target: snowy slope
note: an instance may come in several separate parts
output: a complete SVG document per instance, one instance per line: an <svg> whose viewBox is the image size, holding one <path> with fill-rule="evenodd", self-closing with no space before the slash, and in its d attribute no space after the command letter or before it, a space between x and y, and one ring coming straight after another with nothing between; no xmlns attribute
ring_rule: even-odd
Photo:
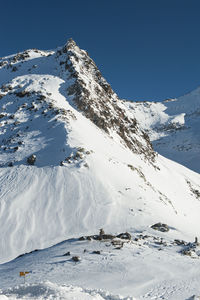
<svg viewBox="0 0 200 300"><path fill-rule="evenodd" d="M171 99L161 102L133 102L123 101L122 107L126 107L129 113L138 120L143 130L148 133L155 149L160 154L170 159L174 160L199 173L200 173L200 134L199 130L200 126L200 88L198 88L190 93L176 99Z"/></svg>
<svg viewBox="0 0 200 300"><path fill-rule="evenodd" d="M200 295L199 283L200 277L199 267L200 261L182 253L183 249L188 249L188 241L179 241L179 245L166 233L159 233L150 228L146 230L132 233L132 240L122 240L118 238L102 240L80 240L75 238L63 242L48 249L40 251L35 251L17 258L15 260L0 266L0 280L1 284L0 299L2 294L12 299L57 299L106 299L113 300L124 299L128 300L139 299L157 299L180 300L193 299L193 295ZM18 275L22 271L26 271L30 272L26 277L26 285L23 285L24 279ZM74 262L73 257L79 255L80 261ZM196 253L200 252L200 246L197 246ZM195 246L195 243L189 243L190 247ZM123 247L119 247L120 243L123 243Z"/></svg>
<svg viewBox="0 0 200 300"><path fill-rule="evenodd" d="M169 239L177 238L191 240L200 235L199 219L200 203L200 175L155 153L152 147L148 136L144 131L146 124L142 119L142 114L136 114L120 100L102 76L95 64L84 50L80 49L71 39L65 46L52 51L28 50L22 53L4 58L0 62L0 143L0 240L0 263L4 263L13 259L19 255L33 250L46 248L67 239L87 234L95 234L101 227L112 234L124 231L138 232L151 231L150 226L158 222L164 222L170 226ZM32 154L36 155L35 165L28 165L27 158ZM125 297L130 289L125 289ZM76 281L75 286L80 285ZM90 288L101 288L96 286Z"/></svg>

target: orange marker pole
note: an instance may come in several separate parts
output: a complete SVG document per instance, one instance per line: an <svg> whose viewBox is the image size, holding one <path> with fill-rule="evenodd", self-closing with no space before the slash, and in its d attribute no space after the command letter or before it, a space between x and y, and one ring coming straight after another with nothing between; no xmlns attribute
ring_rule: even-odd
<svg viewBox="0 0 200 300"><path fill-rule="evenodd" d="M25 279L26 275L30 273L30 272L25 271L27 272L21 272L23 271L19 272L19 276L22 277L24 277L24 285L25 283Z"/></svg>

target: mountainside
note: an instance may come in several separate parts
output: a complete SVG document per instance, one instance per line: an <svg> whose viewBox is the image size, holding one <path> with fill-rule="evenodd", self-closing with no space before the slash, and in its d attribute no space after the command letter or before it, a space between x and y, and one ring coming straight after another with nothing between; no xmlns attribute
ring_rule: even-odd
<svg viewBox="0 0 200 300"><path fill-rule="evenodd" d="M0 209L0 254L0 263L5 263L24 253L49 247L66 239L95 234L102 228L109 233L115 234L128 231L133 235L137 233L152 233L151 225L160 222L165 223L169 226L166 235L168 239L185 239L193 241L195 236L200 236L199 218L200 204L200 175L158 154L153 150L149 137L145 131L149 128L154 128L150 121L143 112L147 105L121 101L103 77L91 58L70 39L65 46L51 51L30 50L3 58L0 61ZM149 133L151 138L156 130L152 129ZM182 123L179 114L176 121ZM12 281L10 276L5 286ZM148 104L151 111L154 104ZM151 280L151 273L147 280Z"/></svg>
<svg viewBox="0 0 200 300"><path fill-rule="evenodd" d="M123 103L132 117L136 117L141 127L149 136L156 151L167 158L174 160L199 173L200 173L200 134L199 130L200 126L200 88L197 89L183 96L176 99L169 99L162 102L130 102L124 101Z"/></svg>

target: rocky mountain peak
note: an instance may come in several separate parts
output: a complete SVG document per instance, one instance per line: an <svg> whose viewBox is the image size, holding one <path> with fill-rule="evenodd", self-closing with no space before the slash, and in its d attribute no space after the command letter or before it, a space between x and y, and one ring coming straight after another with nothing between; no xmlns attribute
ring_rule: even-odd
<svg viewBox="0 0 200 300"><path fill-rule="evenodd" d="M69 38L67 42L64 46L63 48L63 52L66 52L72 50L76 47L77 47L77 45L75 41L71 38Z"/></svg>
<svg viewBox="0 0 200 300"><path fill-rule="evenodd" d="M42 51L35 49L21 53L6 60L6 65L1 65L1 74L4 81L9 77L9 81L5 84L12 87L11 93L15 92L28 94L32 95L31 101L37 98L35 93L40 93L46 102L59 109L53 96L50 97L49 85L44 84L54 76L63 81L62 90L63 104L69 104L72 108L81 113L112 138L117 137L123 145L146 160L154 162L155 158L155 154L147 134L143 132L135 117L128 114L121 101L108 83L102 75L95 63L86 51L79 48L73 39L69 39L65 45L55 51ZM4 97L5 93L2 88L0 91L0 97ZM40 74L49 74L46 76ZM8 98L8 94L4 101ZM19 78L15 80L19 75Z"/></svg>
<svg viewBox="0 0 200 300"><path fill-rule="evenodd" d="M142 131L136 119L128 116L125 111L118 97L109 84L102 75L95 63L90 57L86 51L80 49L71 38L62 49L56 53L61 65L64 65L64 71L68 81L70 83L67 88L65 96L71 103L97 126L111 136L115 135L117 133L120 137L122 142L135 153L140 154L146 159L150 161L154 161L155 155L147 134Z"/></svg>

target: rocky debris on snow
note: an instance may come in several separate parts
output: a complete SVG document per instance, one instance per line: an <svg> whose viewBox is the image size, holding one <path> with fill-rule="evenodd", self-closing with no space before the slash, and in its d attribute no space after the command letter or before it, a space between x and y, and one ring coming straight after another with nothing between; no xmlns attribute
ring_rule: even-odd
<svg viewBox="0 0 200 300"><path fill-rule="evenodd" d="M5 60L0 62L0 67L3 67L7 65L8 63L9 62Z"/></svg>
<svg viewBox="0 0 200 300"><path fill-rule="evenodd" d="M91 149L90 151L85 149L86 148L78 147L76 152L72 153L71 154L71 155L65 158L65 160L60 162L60 166L66 166L67 164L71 164L79 162L83 160L84 160L85 156L90 154L94 152ZM87 166L88 168L88 165Z"/></svg>
<svg viewBox="0 0 200 300"><path fill-rule="evenodd" d="M24 90L23 91L15 92L16 96L22 98L26 96L28 97L32 94L28 91Z"/></svg>
<svg viewBox="0 0 200 300"><path fill-rule="evenodd" d="M96 254L100 255L101 253L102 252L98 250L94 250L92 253L92 254Z"/></svg>
<svg viewBox="0 0 200 300"><path fill-rule="evenodd" d="M108 241L113 241L114 239L130 241L132 239L131 234L127 232L123 233L121 233L118 235L106 234L103 229L100 229L99 235L83 236L78 239L81 240L91 240Z"/></svg>
<svg viewBox="0 0 200 300"><path fill-rule="evenodd" d="M199 238L195 237L195 241L192 243L187 243L183 249L182 249L180 253L184 255L189 256L192 258L199 258L200 256L200 242L199 244L198 239Z"/></svg>
<svg viewBox="0 0 200 300"><path fill-rule="evenodd" d="M121 233L115 237L122 239L129 240L131 240L132 239L131 234L127 232L123 233Z"/></svg>
<svg viewBox="0 0 200 300"><path fill-rule="evenodd" d="M170 247L177 246L181 248L181 250L176 250L177 253L188 256L192 258L199 258L200 256L200 243L199 243L197 238L196 237L194 242L189 242L189 243L183 240L176 239L173 241L167 241L162 238L154 236L140 234L135 237L133 241L134 242L136 242L138 246L147 245L145 246L156 248L159 250L164 250L166 246L167 247Z"/></svg>
<svg viewBox="0 0 200 300"><path fill-rule="evenodd" d="M124 243L123 241L122 243L122 241L118 239L115 239L111 241L111 243L115 248L116 249L121 249L123 247Z"/></svg>
<svg viewBox="0 0 200 300"><path fill-rule="evenodd" d="M62 255L65 256L70 256L70 254L71 256L70 251L69 251L64 254Z"/></svg>
<svg viewBox="0 0 200 300"><path fill-rule="evenodd" d="M160 223L157 223L151 226L152 229L157 230L163 232L168 232L169 230L169 226L166 224L162 223L158 222Z"/></svg>
<svg viewBox="0 0 200 300"><path fill-rule="evenodd" d="M15 63L26 59L30 57L29 52L28 54L28 50L25 51L21 53L19 53L11 58L10 61L11 63Z"/></svg>
<svg viewBox="0 0 200 300"><path fill-rule="evenodd" d="M0 114L0 119L5 117L7 115L3 113Z"/></svg>
<svg viewBox="0 0 200 300"><path fill-rule="evenodd" d="M197 199L200 199L200 190L196 189L198 188L193 187L192 183L188 180L186 180L187 183L191 191L195 196Z"/></svg>
<svg viewBox="0 0 200 300"><path fill-rule="evenodd" d="M36 160L36 155L33 154L27 158L27 163L30 165L34 165Z"/></svg>
<svg viewBox="0 0 200 300"><path fill-rule="evenodd" d="M184 240L175 239L174 241L166 240L163 238L158 236L143 234L144 233L136 234L133 240L130 233L122 233L118 235L113 235L105 234L104 229L100 229L101 234L97 235L87 236L83 236L78 239L81 241L93 240L96 241L105 242L107 246L114 246L113 250L122 250L125 244L129 244L130 246L137 247L141 249L144 247L148 247L152 249L157 249L158 251L163 250L174 247L175 251L180 254L188 256L192 258L200 258L200 244L196 237L194 243L183 241ZM92 254L100 254L93 251Z"/></svg>
<svg viewBox="0 0 200 300"><path fill-rule="evenodd" d="M78 256L73 256L72 259L74 262L78 262L82 259Z"/></svg>
<svg viewBox="0 0 200 300"><path fill-rule="evenodd" d="M179 246L181 246L184 245L182 246L188 245L186 244L188 243L183 240L175 239L174 241L174 245L175 244Z"/></svg>

